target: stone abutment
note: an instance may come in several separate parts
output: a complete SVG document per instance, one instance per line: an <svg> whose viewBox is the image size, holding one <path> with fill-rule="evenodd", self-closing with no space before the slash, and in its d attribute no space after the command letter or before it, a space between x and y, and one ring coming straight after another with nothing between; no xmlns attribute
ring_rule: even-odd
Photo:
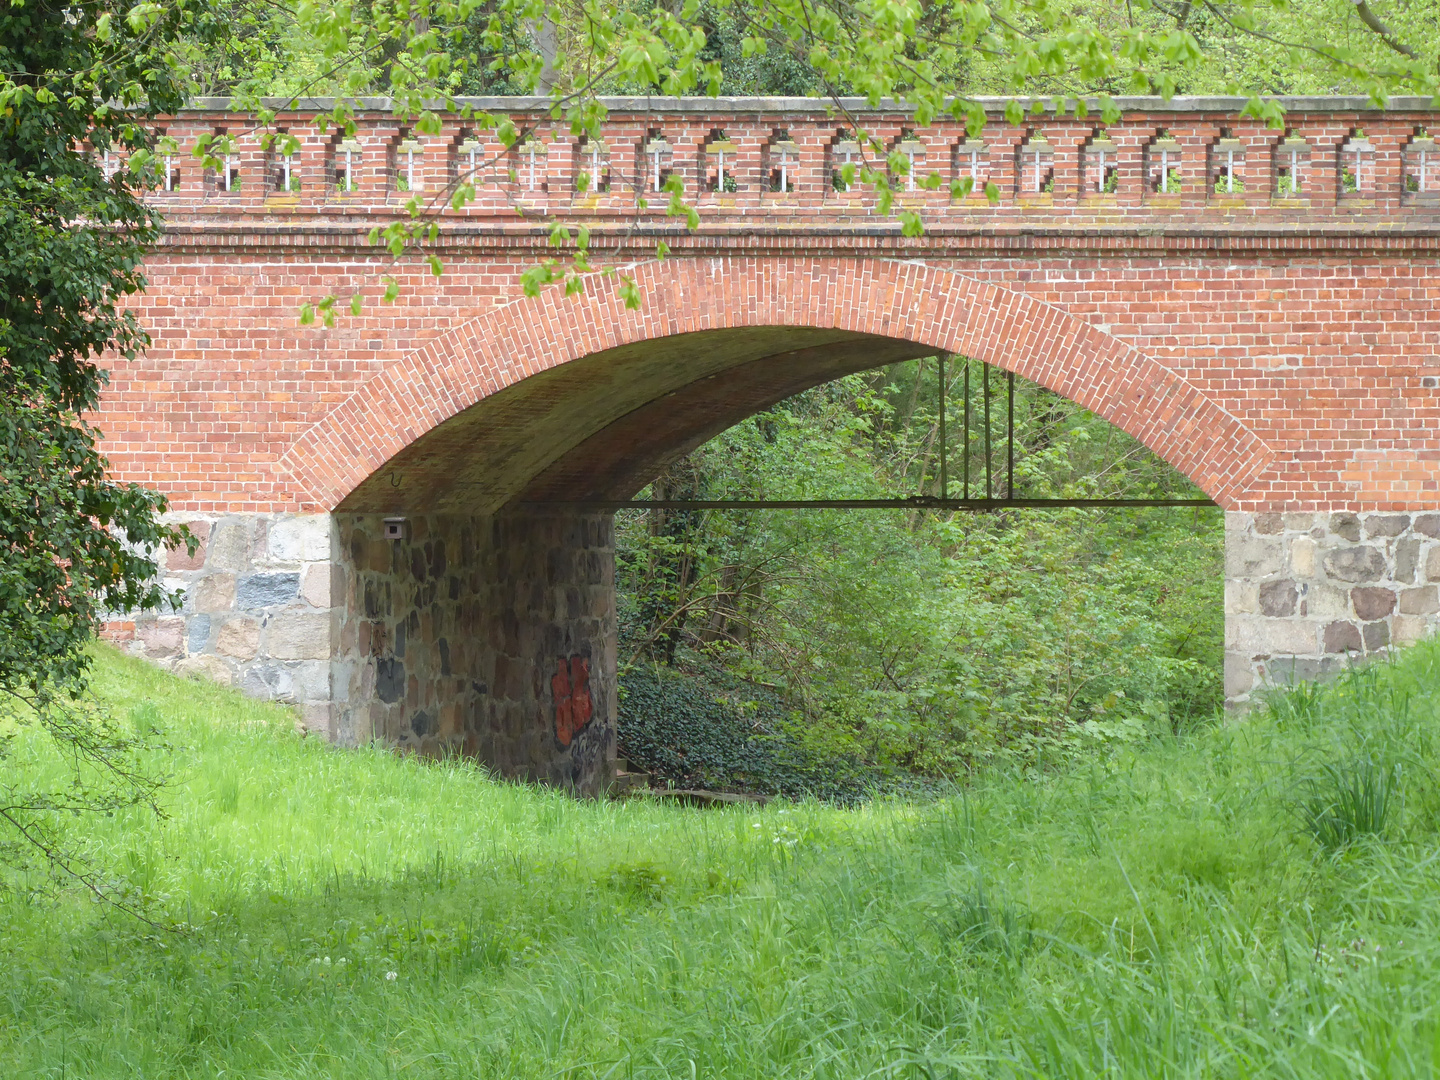
<svg viewBox="0 0 1440 1080"><path fill-rule="evenodd" d="M203 541L193 558L182 551L169 553L166 585L186 591L182 610L111 625L110 636L131 652L181 674L200 675L260 698L294 704L305 729L348 747L378 742L432 756L459 754L478 759L503 777L551 784L582 795L603 794L614 772L617 693L613 518L607 514L467 517L429 514L390 520L400 536L387 539L387 519L378 515L229 515L207 517L179 515Z"/></svg>

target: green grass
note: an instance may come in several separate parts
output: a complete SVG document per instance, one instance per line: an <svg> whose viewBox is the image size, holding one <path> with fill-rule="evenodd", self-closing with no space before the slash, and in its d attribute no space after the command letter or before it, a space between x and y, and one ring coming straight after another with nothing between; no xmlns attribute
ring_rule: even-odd
<svg viewBox="0 0 1440 1080"><path fill-rule="evenodd" d="M840 810L810 803L708 812L629 802L579 804L545 791L496 784L471 767L336 750L294 736L285 713L103 653L96 685L120 715L163 726L174 743L168 819L80 823L90 839L194 930L164 934L89 902L8 897L0 905L0 1077L130 1078L491 1077L1428 1077L1440 1059L1440 796L1432 772L1440 758L1440 646L1426 645L1245 720L1041 777L988 775L955 800Z"/></svg>

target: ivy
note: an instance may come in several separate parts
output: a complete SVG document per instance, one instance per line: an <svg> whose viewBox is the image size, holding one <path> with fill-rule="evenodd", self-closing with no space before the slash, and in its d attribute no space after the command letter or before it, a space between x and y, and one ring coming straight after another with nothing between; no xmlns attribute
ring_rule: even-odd
<svg viewBox="0 0 1440 1080"><path fill-rule="evenodd" d="M677 787L753 792L797 798L812 797L847 805L887 792L924 796L940 789L916 778L879 768L853 757L816 755L794 736L793 726L804 721L772 689L740 680L715 667L700 674L683 673L660 665L642 664L621 672L617 735L620 754L664 783Z"/></svg>

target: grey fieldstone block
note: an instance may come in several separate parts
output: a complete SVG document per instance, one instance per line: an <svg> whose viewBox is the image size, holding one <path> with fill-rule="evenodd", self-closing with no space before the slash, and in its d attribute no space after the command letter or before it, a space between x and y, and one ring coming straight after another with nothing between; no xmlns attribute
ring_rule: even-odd
<svg viewBox="0 0 1440 1080"><path fill-rule="evenodd" d="M293 691L297 700L303 702L315 702L328 701L330 696L330 666L327 660L305 660L289 665L292 681Z"/></svg>
<svg viewBox="0 0 1440 1080"><path fill-rule="evenodd" d="M271 573L267 574L256 574L240 579L236 595L237 606L242 610L252 610L291 603L298 597L300 573Z"/></svg>
<svg viewBox="0 0 1440 1080"><path fill-rule="evenodd" d="M1254 685L1254 675L1250 665L1249 658L1241 654L1226 652L1224 660L1224 672L1225 694L1228 699L1236 699L1249 693Z"/></svg>
<svg viewBox="0 0 1440 1080"><path fill-rule="evenodd" d="M195 615L190 618L187 627L187 647L190 654L197 654L205 652L208 643L211 621L209 615Z"/></svg>
<svg viewBox="0 0 1440 1080"><path fill-rule="evenodd" d="M1396 546L1396 563L1395 580L1402 583L1414 583L1419 560L1420 543L1417 539L1410 538L1399 541Z"/></svg>
<svg viewBox="0 0 1440 1080"><path fill-rule="evenodd" d="M288 516L272 523L268 531L267 548L269 558L278 562L304 562L328 560L331 554L331 524L328 514Z"/></svg>
<svg viewBox="0 0 1440 1080"><path fill-rule="evenodd" d="M1353 582L1369 582L1381 580L1385 576L1386 562L1383 554L1378 548L1362 546L1335 549L1326 554L1324 564L1328 576L1339 580Z"/></svg>
<svg viewBox="0 0 1440 1080"><path fill-rule="evenodd" d="M1375 514L1367 517L1365 523L1367 537L1394 537L1403 534L1410 526L1410 515L1398 514Z"/></svg>
<svg viewBox="0 0 1440 1080"><path fill-rule="evenodd" d="M1280 572L1283 565L1283 544L1279 537L1242 537L1227 538L1226 553L1226 571L1228 576L1238 578L1260 577L1269 576Z"/></svg>
<svg viewBox="0 0 1440 1080"><path fill-rule="evenodd" d="M1366 624L1363 628L1362 634L1367 651L1376 651L1390 644L1390 630L1388 622L1380 621Z"/></svg>
<svg viewBox="0 0 1440 1080"><path fill-rule="evenodd" d="M1412 527L1414 531L1429 537L1440 539L1440 513L1429 513L1415 516Z"/></svg>
<svg viewBox="0 0 1440 1080"><path fill-rule="evenodd" d="M210 569L236 572L245 570L249 565L253 528L250 519L223 520L216 525L207 545L206 567Z"/></svg>
<svg viewBox="0 0 1440 1080"><path fill-rule="evenodd" d="M1266 663L1266 675L1269 680L1280 685L1293 685L1300 682L1323 680L1344 669L1346 662L1338 657L1330 656L1318 658L1296 657L1283 657Z"/></svg>
<svg viewBox="0 0 1440 1080"><path fill-rule="evenodd" d="M247 667L241 674L238 685L242 691L252 696L287 701L294 701L294 683L291 673L283 664L276 662L260 662Z"/></svg>
<svg viewBox="0 0 1440 1080"><path fill-rule="evenodd" d="M1255 515L1254 524L1254 530L1257 535L1275 535L1281 533L1284 528L1283 514L1278 513L1264 513Z"/></svg>
<svg viewBox="0 0 1440 1080"><path fill-rule="evenodd" d="M1358 516L1353 513L1331 513L1329 520L1329 528L1331 532L1353 543L1358 543L1361 538L1361 528Z"/></svg>
<svg viewBox="0 0 1440 1080"><path fill-rule="evenodd" d="M402 661L391 658L381 658L376 665L376 693L382 702L392 704L401 700L405 692L405 667Z"/></svg>
<svg viewBox="0 0 1440 1080"><path fill-rule="evenodd" d="M1298 591L1294 582L1286 580L1268 582L1260 586L1258 595L1260 612L1264 615L1272 617L1287 617L1295 614L1298 597Z"/></svg>

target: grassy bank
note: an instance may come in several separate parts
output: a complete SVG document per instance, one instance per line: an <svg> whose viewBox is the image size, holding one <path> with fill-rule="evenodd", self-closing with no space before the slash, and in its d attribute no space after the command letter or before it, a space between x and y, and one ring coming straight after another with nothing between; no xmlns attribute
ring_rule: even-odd
<svg viewBox="0 0 1440 1080"><path fill-rule="evenodd" d="M378 752L339 753L292 735L286 714L105 654L97 683L119 714L163 726L175 744L169 820L88 823L89 835L193 930L161 934L90 903L6 900L0 906L0 1077L462 1077L1431 1076L1440 1053L1440 849L1437 843L1440 646L1420 646L1395 666L1373 668L1245 722L1156 743L1057 776L986 776L961 798L922 806L882 802L851 811L799 803L749 811L702 811L629 803L578 804L544 791L495 784L470 767L428 765ZM1379 835L1345 833L1374 812L1388 795Z"/></svg>

